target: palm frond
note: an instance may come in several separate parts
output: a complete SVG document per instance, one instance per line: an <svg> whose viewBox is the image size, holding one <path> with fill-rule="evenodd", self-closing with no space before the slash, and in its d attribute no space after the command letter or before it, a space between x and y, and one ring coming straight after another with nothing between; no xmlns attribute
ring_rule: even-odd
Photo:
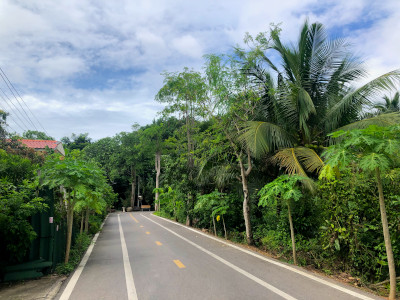
<svg viewBox="0 0 400 300"><path fill-rule="evenodd" d="M222 189L235 179L237 175L237 172L229 165L220 165L222 166L217 166L215 172L215 180L216 184L219 189Z"/></svg>
<svg viewBox="0 0 400 300"><path fill-rule="evenodd" d="M271 161L276 164L281 168L285 169L285 172L290 175L294 175L294 174L302 176L307 177L306 173L300 163L296 153L296 148L286 148L279 151L272 157Z"/></svg>
<svg viewBox="0 0 400 300"><path fill-rule="evenodd" d="M319 173L322 168L323 168L324 164L324 163L320 156L312 149L305 147L299 147L295 148L295 153L298 157L299 160L304 167L304 168L307 172L314 173L314 172Z"/></svg>
<svg viewBox="0 0 400 300"><path fill-rule="evenodd" d="M400 124L400 113L398 112L392 112L394 113L381 114L374 117L369 118L358 121L339 128L336 130L343 130L362 129L369 127L370 125L385 126L390 126L398 124Z"/></svg>
<svg viewBox="0 0 400 300"><path fill-rule="evenodd" d="M295 174L299 175L304 176L305 172L311 172L309 173L318 172L324 167L324 163L320 156L312 149L305 147L297 147L295 148L283 149L276 154L272 159L272 161L278 164L282 168L286 168L288 174L292 175Z"/></svg>
<svg viewBox="0 0 400 300"><path fill-rule="evenodd" d="M289 148L283 149L279 151L272 157L271 161L279 166L284 169L287 174L292 175L298 175L303 177L302 182L304 186L312 192L316 191L314 183L312 179L308 177L301 163L303 163L310 170L319 170L323 167L319 164L323 161L313 150L303 147L300 148Z"/></svg>
<svg viewBox="0 0 400 300"><path fill-rule="evenodd" d="M238 138L240 142L245 143L249 148L252 153L256 156L260 156L272 150L281 148L290 147L291 143L291 139L289 134L280 126L268 122L256 121L250 121L246 123L246 127L242 131Z"/></svg>
<svg viewBox="0 0 400 300"><path fill-rule="evenodd" d="M400 96L399 92L396 92L391 102L392 107L396 110L399 111L400 109L399 102L400 104Z"/></svg>
<svg viewBox="0 0 400 300"><path fill-rule="evenodd" d="M316 112L314 104L310 96L307 91L302 88L301 88L298 93L297 101L298 103L298 107L299 125L304 134L307 139L310 137L310 133L307 122L311 114L315 114Z"/></svg>
<svg viewBox="0 0 400 300"><path fill-rule="evenodd" d="M323 120L326 131L330 132L336 129L341 123L343 117L350 111L360 111L363 105L372 105L372 98L383 91L388 91L396 88L396 84L400 83L400 69L398 69L385 74L371 81L359 88L352 90L339 100L331 107L329 109L324 119Z"/></svg>

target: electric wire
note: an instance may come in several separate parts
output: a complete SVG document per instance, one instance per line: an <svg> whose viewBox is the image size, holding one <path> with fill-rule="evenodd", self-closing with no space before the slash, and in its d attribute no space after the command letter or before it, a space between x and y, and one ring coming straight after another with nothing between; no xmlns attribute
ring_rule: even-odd
<svg viewBox="0 0 400 300"><path fill-rule="evenodd" d="M15 134L16 132L16 130L12 127L10 125L6 124L6 127L9 127ZM11 133L8 131L7 129L7 133Z"/></svg>
<svg viewBox="0 0 400 300"><path fill-rule="evenodd" d="M44 127L38 119L33 113L30 109L29 107L23 99L22 97L9 79L7 75L5 73L1 67L0 66L0 70L2 74L4 74L5 77L11 86L22 101L31 114L35 119L40 126L47 135L49 135L48 133Z"/></svg>
<svg viewBox="0 0 400 300"><path fill-rule="evenodd" d="M7 99L9 99L9 100L14 107L16 111L17 111L21 114L19 110L12 101L11 101L2 88L0 88L0 90L3 94L4 95L0 94L0 96L4 101L6 103L10 110L11 111L13 110L11 106L8 102ZM29 130L29 128L17 113L13 114L15 115L27 130ZM24 131L26 130L24 129L14 120L14 124L15 123Z"/></svg>
<svg viewBox="0 0 400 300"><path fill-rule="evenodd" d="M8 127L15 132L17 131L11 126L7 123L7 122L6 120L4 125L7 127ZM0 110L4 112L5 113L7 113L7 111L1 106L0 105ZM19 126L14 120L12 121ZM8 132L10 131L6 130L7 133L10 133Z"/></svg>
<svg viewBox="0 0 400 300"><path fill-rule="evenodd" d="M16 96L10 85L5 78L3 70L0 67L0 75L13 95L16 100L16 101L19 105L29 121L35 129L37 132L38 130L25 110L22 106L20 102Z"/></svg>

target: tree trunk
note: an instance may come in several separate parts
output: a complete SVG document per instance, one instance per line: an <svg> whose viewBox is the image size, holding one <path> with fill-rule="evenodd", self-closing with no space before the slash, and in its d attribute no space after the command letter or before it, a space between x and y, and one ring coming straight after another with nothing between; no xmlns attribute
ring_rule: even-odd
<svg viewBox="0 0 400 300"><path fill-rule="evenodd" d="M176 206L176 202L177 201L173 200L174 205L173 206L174 210L173 208L174 217L174 220L177 221Z"/></svg>
<svg viewBox="0 0 400 300"><path fill-rule="evenodd" d="M251 170L251 168L250 168L246 171L245 169L241 158L240 155L237 155L239 162L241 173L241 179L243 191L243 214L245 223L246 233L246 237L248 245L253 245L254 241L253 242L253 237L250 219L250 210L249 203L250 199L249 195L247 177Z"/></svg>
<svg viewBox="0 0 400 300"><path fill-rule="evenodd" d="M215 219L213 215L212 217L213 224L214 230L214 235L217 236L216 227Z"/></svg>
<svg viewBox="0 0 400 300"><path fill-rule="evenodd" d="M140 204L140 197L139 199L140 193L140 176L136 176L138 177L137 180L137 207L138 207L142 206Z"/></svg>
<svg viewBox="0 0 400 300"><path fill-rule="evenodd" d="M131 206L133 209L135 202L135 191L136 175L136 171L134 167L135 166L131 166Z"/></svg>
<svg viewBox="0 0 400 300"><path fill-rule="evenodd" d="M394 300L396 297L396 278L395 265L391 242L390 234L389 230L384 198L383 191L382 180L381 182L380 172L379 168L376 168L376 176L378 188L379 195L379 199L381 218L383 230L385 244L387 257L389 272L390 287L389 300Z"/></svg>
<svg viewBox="0 0 400 300"><path fill-rule="evenodd" d="M290 200L287 200L288 210L288 215L290 227L291 237L292 244L293 260L295 265L297 265L297 257L296 252L295 239L293 223L292 219L290 203Z"/></svg>
<svg viewBox="0 0 400 300"><path fill-rule="evenodd" d="M191 226L191 220L190 211L192 194L189 191L187 198L188 196L187 201L187 211L186 222L186 226Z"/></svg>
<svg viewBox="0 0 400 300"><path fill-rule="evenodd" d="M66 248L65 259L65 263L68 263L69 259L70 250L71 246L72 233L73 219L73 212L74 206L71 199L69 199L67 213L67 239ZM74 197L75 195L76 191L75 193L74 191Z"/></svg>
<svg viewBox="0 0 400 300"><path fill-rule="evenodd" d="M188 173L189 189L193 188L193 177L194 161L193 154L194 146L191 140L191 127L193 126L193 122L192 113L189 118L189 114L187 110L186 115L186 125L187 143L188 165ZM191 217L191 208L193 201L193 191L189 190L188 194L187 203L187 213L186 224L187 226L191 226L192 222Z"/></svg>
<svg viewBox="0 0 400 300"><path fill-rule="evenodd" d="M80 230L80 234L84 233L83 232L84 218L84 212L82 209L81 215L81 219Z"/></svg>
<svg viewBox="0 0 400 300"><path fill-rule="evenodd" d="M227 233L225 224L223 215L221 215L222 221L223 221L224 233L225 239L227 239Z"/></svg>
<svg viewBox="0 0 400 300"><path fill-rule="evenodd" d="M88 233L89 223L89 218L90 212L89 208L86 209L85 224L85 233Z"/></svg>
<svg viewBox="0 0 400 300"><path fill-rule="evenodd" d="M155 195L155 202L157 206L158 211L160 211L160 204L158 188L159 188L159 181L161 166L161 152L159 151L157 151L155 155L155 161L156 179L156 187L157 191Z"/></svg>

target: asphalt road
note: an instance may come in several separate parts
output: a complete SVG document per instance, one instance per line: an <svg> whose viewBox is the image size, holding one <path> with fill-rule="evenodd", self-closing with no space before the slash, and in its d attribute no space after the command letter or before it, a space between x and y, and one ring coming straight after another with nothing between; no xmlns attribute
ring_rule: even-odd
<svg viewBox="0 0 400 300"><path fill-rule="evenodd" d="M313 274L291 265L279 262L243 248L209 236L195 230L155 216L148 212L136 212L134 213L116 213L110 214L98 238L91 254L86 256L78 269L63 286L56 298L61 300L74 299L193 299L334 299L383 299L359 290ZM83 265L87 258L87 264Z"/></svg>

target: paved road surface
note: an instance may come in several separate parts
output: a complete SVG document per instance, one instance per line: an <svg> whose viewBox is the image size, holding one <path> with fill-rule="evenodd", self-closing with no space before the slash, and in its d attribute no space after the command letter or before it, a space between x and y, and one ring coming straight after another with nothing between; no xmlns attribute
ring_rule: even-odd
<svg viewBox="0 0 400 300"><path fill-rule="evenodd" d="M378 297L315 275L299 268L270 259L248 250L205 235L200 232L155 216L147 212L110 214L84 268L80 267L74 276L64 284L56 298L61 300L74 299L133 299L202 299L319 299L383 299Z"/></svg>

